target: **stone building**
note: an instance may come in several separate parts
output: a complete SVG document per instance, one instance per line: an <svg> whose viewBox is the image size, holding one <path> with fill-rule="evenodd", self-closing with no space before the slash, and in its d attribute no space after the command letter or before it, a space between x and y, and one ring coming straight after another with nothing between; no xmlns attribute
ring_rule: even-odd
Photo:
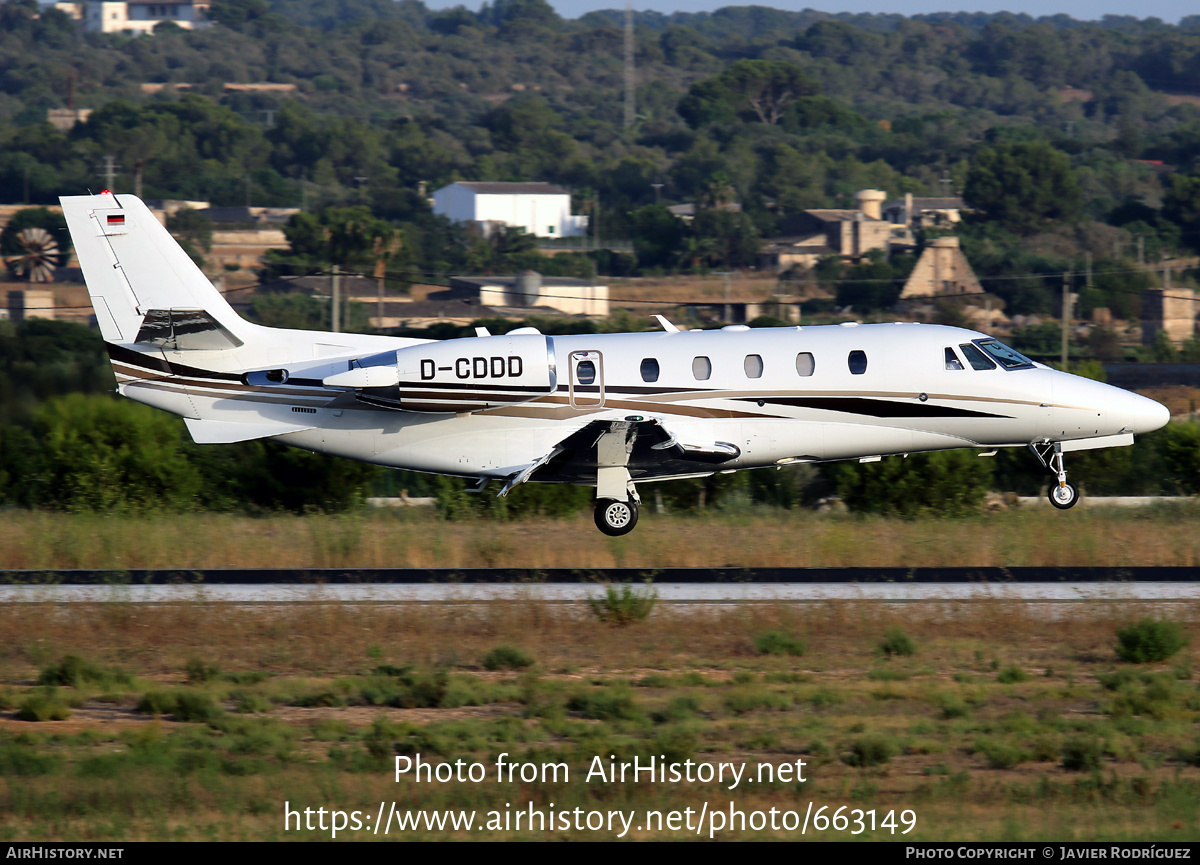
<svg viewBox="0 0 1200 865"><path fill-rule="evenodd" d="M926 247L908 279L900 295L901 299L916 297L945 296L983 293L983 289L961 249L958 237L947 236L932 239Z"/></svg>

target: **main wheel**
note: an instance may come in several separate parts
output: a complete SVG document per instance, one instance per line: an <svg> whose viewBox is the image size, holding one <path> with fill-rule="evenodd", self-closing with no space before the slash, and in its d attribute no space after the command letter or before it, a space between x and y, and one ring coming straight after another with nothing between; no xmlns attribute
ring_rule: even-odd
<svg viewBox="0 0 1200 865"><path fill-rule="evenodd" d="M1077 503L1079 498L1077 490L1072 484L1068 483L1060 485L1056 482L1051 485L1048 494L1048 499L1053 506L1059 509L1068 509L1072 507Z"/></svg>
<svg viewBox="0 0 1200 865"><path fill-rule="evenodd" d="M632 501L625 502L611 499L601 499L597 501L594 513L595 522L600 531L611 536L619 536L629 533L636 526L638 518L638 509L636 503Z"/></svg>

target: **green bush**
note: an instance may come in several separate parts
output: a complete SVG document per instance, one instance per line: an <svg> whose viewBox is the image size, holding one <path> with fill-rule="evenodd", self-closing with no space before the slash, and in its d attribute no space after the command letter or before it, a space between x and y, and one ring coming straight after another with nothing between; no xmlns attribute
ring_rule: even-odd
<svg viewBox="0 0 1200 865"><path fill-rule="evenodd" d="M1010 684L1026 682L1032 680L1033 677L1021 668L1015 665L1010 665L1000 671L997 677L997 681L1004 684Z"/></svg>
<svg viewBox="0 0 1200 865"><path fill-rule="evenodd" d="M755 649L759 654L799 656L805 655L806 647L805 642L793 636L790 632L778 631L769 631L754 637L754 643Z"/></svg>
<svg viewBox="0 0 1200 865"><path fill-rule="evenodd" d="M95 684L107 687L118 685L128 685L132 683L132 677L126 671L110 668L103 668L74 654L65 656L57 663L43 668L37 680L37 684L49 686L69 686L77 688L85 684Z"/></svg>
<svg viewBox="0 0 1200 865"><path fill-rule="evenodd" d="M916 651L916 646L913 640L898 626L891 626L886 629L885 634L879 648L887 656L913 656Z"/></svg>
<svg viewBox="0 0 1200 865"><path fill-rule="evenodd" d="M784 696L762 688L741 688L729 692L724 699L724 706L735 714L742 714L762 708L783 709L792 705L792 700Z"/></svg>
<svg viewBox="0 0 1200 865"><path fill-rule="evenodd" d="M175 708L175 700L173 695L165 692L148 692L143 694L135 708L136 711L143 714L162 715L173 713Z"/></svg>
<svg viewBox="0 0 1200 865"><path fill-rule="evenodd" d="M1102 764L1104 752L1104 745L1100 740L1094 737L1079 736L1071 738L1062 745L1062 764L1065 769L1072 771L1090 771L1099 769Z"/></svg>
<svg viewBox="0 0 1200 865"><path fill-rule="evenodd" d="M873 463L841 462L822 465L819 470L835 485L839 496L851 511L891 514L909 518L925 513L958 515L978 512L991 483L993 461L979 459L973 451L956 450L924 454L914 454L906 458L892 456Z"/></svg>
<svg viewBox="0 0 1200 865"><path fill-rule="evenodd" d="M42 691L30 695L21 702L16 714L18 720L34 722L54 721L65 720L71 717L71 709L58 695L52 688L47 688Z"/></svg>
<svg viewBox="0 0 1200 865"><path fill-rule="evenodd" d="M219 666L214 664L206 664L202 659L192 658L187 661L186 668L187 682L194 684L204 683L221 679L221 670Z"/></svg>
<svg viewBox="0 0 1200 865"><path fill-rule="evenodd" d="M584 717L599 720L611 720L634 721L641 719L642 715L630 694L616 689L604 689L573 696L567 703L567 708L581 713Z"/></svg>
<svg viewBox="0 0 1200 865"><path fill-rule="evenodd" d="M494 671L503 669L512 670L527 668L534 664L534 659L519 649L509 645L501 645L490 650L482 659L482 664L487 670Z"/></svg>
<svg viewBox="0 0 1200 865"><path fill-rule="evenodd" d="M195 691L181 690L175 694L173 715L178 721L206 723L217 720L224 714L222 709L210 695Z"/></svg>
<svg viewBox="0 0 1200 865"><path fill-rule="evenodd" d="M884 737L877 735L861 737L850 744L849 752L842 756L843 762L851 766L863 768L874 766L883 765L889 762L896 752L894 745Z"/></svg>
<svg viewBox="0 0 1200 865"><path fill-rule="evenodd" d="M0 777L10 776L27 777L46 775L56 770L62 759L54 755L42 754L25 745L13 742L0 743Z"/></svg>
<svg viewBox="0 0 1200 865"><path fill-rule="evenodd" d="M682 721L693 717L700 709L700 702L694 695L679 695L670 700L665 709L651 713L651 719L658 724L662 724L674 721Z"/></svg>
<svg viewBox="0 0 1200 865"><path fill-rule="evenodd" d="M1116 649L1119 659L1132 663L1151 663L1163 661L1171 657L1186 645L1187 641L1179 624L1170 621L1146 618L1116 631L1118 643Z"/></svg>
<svg viewBox="0 0 1200 865"><path fill-rule="evenodd" d="M650 587L643 592L636 592L630 583L623 583L619 590L613 585L607 586L604 598L588 598L589 607L594 616L602 622L623 626L648 618L658 599L658 593Z"/></svg>
<svg viewBox="0 0 1200 865"><path fill-rule="evenodd" d="M990 768L997 769L1008 769L1029 759L1030 755L1020 748L1009 743L984 740L976 743L975 750L984 756Z"/></svg>

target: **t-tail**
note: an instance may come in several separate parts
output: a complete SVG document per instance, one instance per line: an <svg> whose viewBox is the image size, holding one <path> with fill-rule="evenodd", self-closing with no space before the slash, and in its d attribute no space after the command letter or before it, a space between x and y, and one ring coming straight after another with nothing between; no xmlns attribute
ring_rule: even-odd
<svg viewBox="0 0 1200 865"><path fill-rule="evenodd" d="M322 387L322 377L347 369L347 360L416 341L377 336L270 328L243 320L144 203L133 195L103 194L60 198L62 207L97 319L122 395L184 417L194 439L199 442L229 442L284 434L313 427L314 409L341 395Z"/></svg>

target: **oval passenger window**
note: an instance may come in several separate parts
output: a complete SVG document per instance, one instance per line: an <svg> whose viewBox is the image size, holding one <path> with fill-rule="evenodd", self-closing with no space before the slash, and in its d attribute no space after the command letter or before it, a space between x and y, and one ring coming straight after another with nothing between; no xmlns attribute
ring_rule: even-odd
<svg viewBox="0 0 1200 865"><path fill-rule="evenodd" d="M745 375L750 378L758 378L762 376L763 370L763 362L761 356L754 354L745 356L744 365Z"/></svg>
<svg viewBox="0 0 1200 865"><path fill-rule="evenodd" d="M596 367L593 361L587 360L579 361L576 367L576 381L580 384L591 384L595 381L596 375Z"/></svg>
<svg viewBox="0 0 1200 865"><path fill-rule="evenodd" d="M867 357L864 351L860 350L854 350L849 353L848 358L848 366L851 373L857 375L864 374L867 369Z"/></svg>
<svg viewBox="0 0 1200 865"><path fill-rule="evenodd" d="M647 358L642 360L640 370L643 381L648 382L654 382L658 380L660 372L659 363L656 358Z"/></svg>
<svg viewBox="0 0 1200 865"><path fill-rule="evenodd" d="M813 376L815 369L815 363L813 355L807 352L802 352L797 355L796 360L796 368L798 375L804 377Z"/></svg>
<svg viewBox="0 0 1200 865"><path fill-rule="evenodd" d="M703 381L707 380L711 377L712 369L712 365L710 359L705 356L698 356L693 359L692 366L692 370L694 378L699 381Z"/></svg>

